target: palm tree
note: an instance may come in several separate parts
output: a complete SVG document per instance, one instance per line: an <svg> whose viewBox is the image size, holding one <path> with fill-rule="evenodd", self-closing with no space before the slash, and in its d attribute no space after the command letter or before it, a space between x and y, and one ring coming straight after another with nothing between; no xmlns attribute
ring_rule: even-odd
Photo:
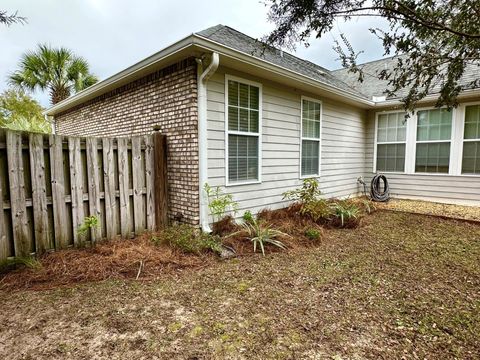
<svg viewBox="0 0 480 360"><path fill-rule="evenodd" d="M23 55L19 65L19 69L9 76L9 80L10 84L23 90L33 91L38 89L49 92L51 104L55 104L67 98L73 93L80 91L96 83L98 80L94 75L89 72L89 66L87 62L84 58L74 55L69 49L63 48L53 48L47 45L39 45L37 50L28 52Z"/></svg>

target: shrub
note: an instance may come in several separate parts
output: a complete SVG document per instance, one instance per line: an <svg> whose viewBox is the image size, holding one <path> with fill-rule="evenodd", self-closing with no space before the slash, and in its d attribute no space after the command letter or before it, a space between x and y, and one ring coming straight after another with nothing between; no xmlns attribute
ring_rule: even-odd
<svg viewBox="0 0 480 360"><path fill-rule="evenodd" d="M332 209L332 204L327 201L328 200L320 199L303 205L299 212L301 215L310 217L313 221L317 222L321 219L329 221L334 213L333 207Z"/></svg>
<svg viewBox="0 0 480 360"><path fill-rule="evenodd" d="M280 231L272 228L264 223L260 221L253 219L252 223L246 222L241 225L243 229L230 235L231 236L235 236L241 233L245 233L247 238L253 243L253 249L255 253L258 245L259 246L263 255L265 256L265 245L269 244L273 245L282 249L286 249L286 246L280 241L275 239L279 236L290 236Z"/></svg>
<svg viewBox="0 0 480 360"><path fill-rule="evenodd" d="M174 248L181 250L182 252L199 254L206 251L212 251L218 253L223 249L219 237L205 233L187 224L182 224L169 227L162 232L160 237L158 236L151 237L154 244L158 245L164 242Z"/></svg>
<svg viewBox="0 0 480 360"><path fill-rule="evenodd" d="M229 215L224 217L220 220L212 224L212 234L214 235L223 236L231 233L237 230L239 228L238 227L234 220L232 216Z"/></svg>
<svg viewBox="0 0 480 360"><path fill-rule="evenodd" d="M339 219L341 223L341 227L344 227L346 223L357 220L360 210L354 203L348 200L337 200L334 204L335 216Z"/></svg>
<svg viewBox="0 0 480 360"><path fill-rule="evenodd" d="M311 240L315 240L315 241L320 239L320 236L321 234L319 230L314 228L309 228L305 230L305 233L304 233L307 238Z"/></svg>
<svg viewBox="0 0 480 360"><path fill-rule="evenodd" d="M303 179L303 183L301 188L284 192L283 195L283 199L290 200L303 203L304 205L309 204L316 201L320 199L321 193L319 189L319 184L317 180L313 178Z"/></svg>
<svg viewBox="0 0 480 360"><path fill-rule="evenodd" d="M220 187L213 188L207 183L205 183L204 188L208 198L208 205L209 209L214 221L223 218L228 210L232 211L235 214L238 208L237 202L233 201L233 198L231 194L224 194Z"/></svg>
<svg viewBox="0 0 480 360"><path fill-rule="evenodd" d="M251 212L252 211L247 210L243 215L243 221L246 223L253 223L255 220Z"/></svg>

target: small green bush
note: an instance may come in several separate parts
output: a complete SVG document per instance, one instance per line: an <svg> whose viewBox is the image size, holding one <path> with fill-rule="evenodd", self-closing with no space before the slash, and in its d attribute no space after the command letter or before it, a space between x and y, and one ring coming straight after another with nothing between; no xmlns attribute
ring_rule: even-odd
<svg viewBox="0 0 480 360"><path fill-rule="evenodd" d="M86 235L89 229L96 228L97 228L99 224L99 220L97 216L93 215L94 216L85 217L83 223L78 227L77 231L78 235Z"/></svg>
<svg viewBox="0 0 480 360"><path fill-rule="evenodd" d="M247 210L243 215L243 221L246 223L253 223L255 220L250 210Z"/></svg>
<svg viewBox="0 0 480 360"><path fill-rule="evenodd" d="M320 239L321 234L319 230L314 228L309 228L305 230L305 235L308 239L313 240L315 241Z"/></svg>
<svg viewBox="0 0 480 360"><path fill-rule="evenodd" d="M233 200L233 196L230 194L225 194L220 187L213 188L207 183L204 184L204 190L207 196L208 200L208 205L209 209L214 221L217 221L223 218L229 210L234 214L238 211L238 203Z"/></svg>
<svg viewBox="0 0 480 360"><path fill-rule="evenodd" d="M199 254L209 250L218 253L220 253L222 249L221 243L219 237L204 233L198 229L186 224L181 224L179 225L171 226L164 230L160 235L152 237L152 242L156 245L160 245L161 243L165 243L174 248L181 250L182 252Z"/></svg>

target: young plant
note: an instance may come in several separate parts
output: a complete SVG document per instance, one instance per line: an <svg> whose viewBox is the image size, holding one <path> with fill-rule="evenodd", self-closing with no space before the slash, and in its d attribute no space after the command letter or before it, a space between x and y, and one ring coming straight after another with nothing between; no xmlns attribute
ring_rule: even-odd
<svg viewBox="0 0 480 360"><path fill-rule="evenodd" d="M93 228L97 228L99 223L99 220L97 216L93 215L94 216L85 217L83 223L78 227L77 232L80 235L85 235L88 231L88 230Z"/></svg>
<svg viewBox="0 0 480 360"><path fill-rule="evenodd" d="M220 187L213 188L207 183L204 184L204 190L207 196L208 200L208 206L214 222L219 220L223 218L228 210L232 211L234 215L238 211L238 206L237 202L233 201L233 196L230 194L224 194Z"/></svg>
<svg viewBox="0 0 480 360"><path fill-rule="evenodd" d="M309 228L305 230L305 236L311 240L317 241L316 240L320 239L321 234L319 230L314 228Z"/></svg>
<svg viewBox="0 0 480 360"><path fill-rule="evenodd" d="M185 253L190 253L199 254L206 251L212 251L218 253L222 252L222 246L218 237L200 231L192 226L185 224L177 225L169 227L159 234L152 237L152 242L157 246L163 243L165 243L172 247L180 250Z"/></svg>
<svg viewBox="0 0 480 360"><path fill-rule="evenodd" d="M337 219L338 217L341 221L341 226L344 227L346 221L348 221L351 219L357 219L360 210L359 209L356 205L348 201L338 201L334 203L334 206L335 212Z"/></svg>
<svg viewBox="0 0 480 360"><path fill-rule="evenodd" d="M290 236L276 229L272 229L270 225L266 225L260 221L259 221L255 219L251 222L245 222L241 224L243 229L230 235L231 236L235 236L241 233L246 233L246 237L253 243L253 249L255 253L258 245L259 246L264 257L265 255L265 245L268 244L278 247L282 249L286 249L286 246L280 241L275 239L279 236Z"/></svg>
<svg viewBox="0 0 480 360"><path fill-rule="evenodd" d="M6 272L13 269L17 268L19 266L23 266L27 268L36 269L38 269L42 267L41 263L35 258L31 256L26 256L28 257L18 257L8 258L2 261L0 261L0 273Z"/></svg>
<svg viewBox="0 0 480 360"><path fill-rule="evenodd" d="M314 178L303 179L302 187L294 190L287 191L283 193L283 199L299 202L303 204L308 204L316 201L320 199L321 193L318 181Z"/></svg>
<svg viewBox="0 0 480 360"><path fill-rule="evenodd" d="M243 215L243 221L246 223L253 223L255 220L250 210L247 210Z"/></svg>

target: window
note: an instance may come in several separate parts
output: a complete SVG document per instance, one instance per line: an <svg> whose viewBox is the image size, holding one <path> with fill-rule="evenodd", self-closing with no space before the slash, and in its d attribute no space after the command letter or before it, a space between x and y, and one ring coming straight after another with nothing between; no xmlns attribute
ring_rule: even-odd
<svg viewBox="0 0 480 360"><path fill-rule="evenodd" d="M227 126L227 158L228 162L227 169L227 183L233 183L254 182L260 180L259 168L261 115L261 86L246 81L234 79L227 77L227 117L228 121Z"/></svg>
<svg viewBox="0 0 480 360"><path fill-rule="evenodd" d="M376 170L386 172L405 172L406 130L405 112L395 112L397 113L379 114L377 120L377 138L376 161Z"/></svg>
<svg viewBox="0 0 480 360"><path fill-rule="evenodd" d="M449 173L450 154L452 125L452 113L444 109L435 109L431 110L426 110L418 111L417 116L417 130L416 145L415 168L415 172L422 173Z"/></svg>
<svg viewBox="0 0 480 360"><path fill-rule="evenodd" d="M301 177L314 176L319 176L320 151L320 139L321 117L321 102L306 99L302 99L301 148Z"/></svg>
<svg viewBox="0 0 480 360"><path fill-rule="evenodd" d="M461 174L480 174L480 105L465 106L465 115L463 145L462 165Z"/></svg>

